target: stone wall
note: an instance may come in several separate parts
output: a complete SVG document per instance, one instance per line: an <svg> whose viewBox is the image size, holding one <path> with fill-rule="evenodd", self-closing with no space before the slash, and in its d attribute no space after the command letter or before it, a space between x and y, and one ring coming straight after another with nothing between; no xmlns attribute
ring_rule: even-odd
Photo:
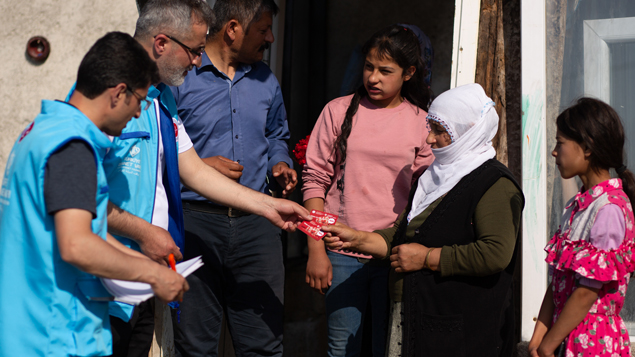
<svg viewBox="0 0 635 357"><path fill-rule="evenodd" d="M75 80L77 68L84 55L95 41L109 31L121 31L133 34L136 19L138 15L135 0L88 1L82 0L33 0L29 1L5 0L0 3L0 36L3 45L0 54L0 105L3 109L3 115L0 119L0 172L4 172L6 161L15 140L24 128L39 112L42 99L64 99ZM25 52L27 41L34 36L43 36L49 41L51 48L50 56L44 63L37 65L28 60Z"/></svg>

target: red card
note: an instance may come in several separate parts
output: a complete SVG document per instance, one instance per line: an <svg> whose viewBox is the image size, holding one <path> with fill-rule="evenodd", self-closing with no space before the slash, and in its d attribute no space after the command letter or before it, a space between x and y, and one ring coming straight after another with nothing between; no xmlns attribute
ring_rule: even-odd
<svg viewBox="0 0 635 357"><path fill-rule="evenodd" d="M313 216L312 222L318 223L320 225L332 225L336 223L338 218L338 216L333 214L320 211L316 210L312 210L311 213L312 218Z"/></svg>
<svg viewBox="0 0 635 357"><path fill-rule="evenodd" d="M316 223L312 221L303 221L298 225L298 229L300 230L309 236L316 240L318 240L322 239L325 235L325 233L321 231L321 225Z"/></svg>

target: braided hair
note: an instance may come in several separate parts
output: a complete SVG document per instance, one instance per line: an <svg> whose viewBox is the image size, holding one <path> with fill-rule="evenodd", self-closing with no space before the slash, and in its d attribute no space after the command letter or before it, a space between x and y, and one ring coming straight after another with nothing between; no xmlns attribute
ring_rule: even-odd
<svg viewBox="0 0 635 357"><path fill-rule="evenodd" d="M425 82L426 72L421 56L421 50L417 36L409 29L401 25L392 25L377 32L365 43L361 51L366 57L373 49L379 58L392 60L405 71L414 65L415 71L412 77L403 83L400 94L414 105L424 110L428 109L430 98L430 91ZM334 149L335 153L339 155L339 163L344 165L346 158L347 140L351 132L354 117L357 112L361 99L368 95L363 83L355 92L348 108L338 136L335 142Z"/></svg>

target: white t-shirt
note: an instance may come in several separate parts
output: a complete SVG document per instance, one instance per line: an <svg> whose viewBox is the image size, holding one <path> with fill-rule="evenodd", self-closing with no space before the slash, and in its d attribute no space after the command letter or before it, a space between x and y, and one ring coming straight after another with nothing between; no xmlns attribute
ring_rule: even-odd
<svg viewBox="0 0 635 357"><path fill-rule="evenodd" d="M168 229L169 216L168 212L169 206L166 192L162 181L165 168L164 152L162 142L161 133L159 129L159 149L157 179L154 209L151 223L164 229ZM174 123L178 129L178 132L176 138L178 150L178 154L183 153L192 148L193 144L183 125L182 121L173 119ZM158 100L155 98L154 103L157 115L157 124L160 129L160 110Z"/></svg>

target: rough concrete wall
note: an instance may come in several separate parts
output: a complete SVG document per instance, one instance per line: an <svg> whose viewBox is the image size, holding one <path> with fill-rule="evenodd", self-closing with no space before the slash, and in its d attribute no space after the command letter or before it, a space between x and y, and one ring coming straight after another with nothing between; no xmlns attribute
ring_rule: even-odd
<svg viewBox="0 0 635 357"><path fill-rule="evenodd" d="M109 31L133 32L136 19L138 15L135 0L90 1L82 0L33 0L29 1L3 0L0 4L0 37L2 41L2 50L0 54L0 105L3 109L3 115L0 119L0 172L4 171L7 157L16 138L23 129L40 112L40 103L42 99L64 99L75 79L78 66L83 56L95 41ZM43 64L35 65L28 61L25 52L27 41L32 37L37 35L45 37L50 42L51 48L50 56Z"/></svg>

